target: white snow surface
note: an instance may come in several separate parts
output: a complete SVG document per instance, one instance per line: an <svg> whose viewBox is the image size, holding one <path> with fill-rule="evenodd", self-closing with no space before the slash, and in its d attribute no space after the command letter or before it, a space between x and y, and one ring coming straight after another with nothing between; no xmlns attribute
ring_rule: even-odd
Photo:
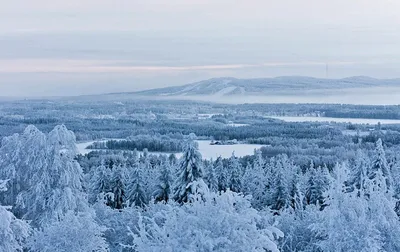
<svg viewBox="0 0 400 252"><path fill-rule="evenodd" d="M199 146L199 150L202 155L202 159L214 159L214 160L220 156L223 158L227 158L231 157L232 153L234 152L236 157L242 157L248 155L252 155L255 149L258 149L265 145L251 144L246 144L224 145L210 145L211 141L207 140L200 140L196 142L198 142ZM76 143L77 147L79 153L84 155L94 150L92 149L85 149L92 144L97 141L89 141L87 142ZM172 153L162 152L149 152L151 154L155 154L157 155L162 154L169 155ZM174 153L178 159L182 156L182 153ZM120 139L111 139L114 140L122 140ZM102 141L108 141L106 140L99 140ZM143 152L139 152L140 154Z"/></svg>

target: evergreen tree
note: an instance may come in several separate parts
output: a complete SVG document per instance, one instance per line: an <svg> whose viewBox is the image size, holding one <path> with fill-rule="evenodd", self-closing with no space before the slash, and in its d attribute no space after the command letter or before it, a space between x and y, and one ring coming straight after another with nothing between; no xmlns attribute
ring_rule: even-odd
<svg viewBox="0 0 400 252"><path fill-rule="evenodd" d="M299 173L296 172L293 177L290 183L289 188L289 207L292 212L298 211L303 209L303 198L299 183Z"/></svg>
<svg viewBox="0 0 400 252"><path fill-rule="evenodd" d="M165 160L164 160L161 165L161 172L159 177L158 178L159 183L156 188L155 192L153 194L154 197L156 202L161 202L159 201L168 202L171 191L171 183L172 179L170 173L170 165L169 161Z"/></svg>
<svg viewBox="0 0 400 252"><path fill-rule="evenodd" d="M172 153L172 154L169 155L168 159L171 166L175 166L177 164L178 160L176 157L176 155Z"/></svg>
<svg viewBox="0 0 400 252"><path fill-rule="evenodd" d="M369 165L367 156L360 150L358 150L357 153L354 163L351 167L350 175L349 176L349 180L345 182L347 192L351 192L356 191L358 196L362 196L361 195L365 188L365 184L367 179L368 179L368 171L367 169Z"/></svg>
<svg viewBox="0 0 400 252"><path fill-rule="evenodd" d="M180 173L175 181L173 199L179 203L184 203L190 201L192 197L198 193L202 193L208 189L202 178L203 174L202 162L202 158L200 153L198 150L198 146L197 142L191 141L187 141L179 166Z"/></svg>
<svg viewBox="0 0 400 252"><path fill-rule="evenodd" d="M133 167L131 175L130 173L129 181L130 181L127 194L127 198L129 202L129 206L144 207L148 202L143 186L144 185L142 171L141 167Z"/></svg>
<svg viewBox="0 0 400 252"><path fill-rule="evenodd" d="M152 155L145 155L144 157L143 155L141 162L139 163L141 180L140 182L141 184L141 190L143 190L146 199L150 199L152 197L155 190L158 185L158 180L160 169L157 169L156 165L152 163L151 159Z"/></svg>
<svg viewBox="0 0 400 252"><path fill-rule="evenodd" d="M388 164L386 158L381 139L379 139L376 143L375 155L372 164L371 168L369 170L368 177L372 182L374 186L374 190L382 190L386 192L390 190L391 190L391 184L392 184L391 180L392 180Z"/></svg>
<svg viewBox="0 0 400 252"><path fill-rule="evenodd" d="M252 199L251 201L254 208L260 209L266 206L267 202L267 179L264 167L265 163L261 155L261 151L257 151L256 158L251 166L248 165L243 176L243 189L244 193L248 195L252 195Z"/></svg>
<svg viewBox="0 0 400 252"><path fill-rule="evenodd" d="M228 174L226 169L223 164L221 155L220 157L218 157L215 163L215 169L216 175L218 182L218 191L226 191L228 187L229 181Z"/></svg>
<svg viewBox="0 0 400 252"><path fill-rule="evenodd" d="M238 160L235 156L233 152L232 155L229 160L229 169L231 173L230 180L230 190L238 193L242 191L242 181L241 179L242 167Z"/></svg>
<svg viewBox="0 0 400 252"><path fill-rule="evenodd" d="M111 174L111 169L105 167L104 163L105 162L101 161L101 165L93 169L93 176L90 177L90 183L89 187L91 191L90 196L90 202L94 203L98 198L99 196L103 196L110 192L111 190L111 186L110 182L112 173ZM111 204L111 202L107 202L107 205Z"/></svg>
<svg viewBox="0 0 400 252"><path fill-rule="evenodd" d="M274 164L273 172L273 176L271 176L271 186L269 190L270 194L269 200L271 209L277 212L279 212L287 207L289 203L289 199L288 184L287 178L290 173L292 168L289 163L286 156L278 156L273 160Z"/></svg>
<svg viewBox="0 0 400 252"><path fill-rule="evenodd" d="M218 190L218 180L216 175L215 166L214 168L214 163L212 160L208 163L207 174L207 185L210 191L213 192L217 192Z"/></svg>
<svg viewBox="0 0 400 252"><path fill-rule="evenodd" d="M321 168L314 168L316 169L311 169L309 173L307 186L304 199L304 203L307 205L311 204L320 206L322 210L323 209L324 203L324 193L327 189L329 185L329 183L326 172Z"/></svg>
<svg viewBox="0 0 400 252"><path fill-rule="evenodd" d="M397 156L396 159L393 160L391 167L391 171L393 179L393 197L394 197L396 201L395 210L398 216L400 217L400 156Z"/></svg>
<svg viewBox="0 0 400 252"><path fill-rule="evenodd" d="M114 167L112 172L111 187L111 191L113 194L113 200L111 206L112 208L117 209L122 209L125 205L125 182L126 180L125 175L126 175L125 171L125 167L120 166L118 167Z"/></svg>

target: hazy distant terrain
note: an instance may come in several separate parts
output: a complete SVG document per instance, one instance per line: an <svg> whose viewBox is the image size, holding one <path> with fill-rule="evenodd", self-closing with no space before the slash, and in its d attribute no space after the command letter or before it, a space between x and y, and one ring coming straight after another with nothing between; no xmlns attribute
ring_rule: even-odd
<svg viewBox="0 0 400 252"><path fill-rule="evenodd" d="M322 79L310 77L292 76L283 76L285 77L249 79L239 79L227 77L225 78L215 78L194 83L181 86L177 86L143 91L136 93L143 95L183 96L204 95L217 95L221 96L244 95L258 95L281 94L287 94L301 92L309 92L323 90L345 89L354 88L389 87L395 87L400 85L400 79L376 79L362 76L339 79Z"/></svg>
<svg viewBox="0 0 400 252"><path fill-rule="evenodd" d="M400 91L400 79L376 79L362 76L339 79L322 79L310 77L293 76L289 77L263 78L257 79L215 78L181 86L174 86L165 88L145 90L146 91L109 94L102 97L104 99L131 99L133 95L138 99L161 99L172 100L170 99L209 101L213 102L238 104L245 103L324 103L386 105L395 105L400 103L399 95Z"/></svg>

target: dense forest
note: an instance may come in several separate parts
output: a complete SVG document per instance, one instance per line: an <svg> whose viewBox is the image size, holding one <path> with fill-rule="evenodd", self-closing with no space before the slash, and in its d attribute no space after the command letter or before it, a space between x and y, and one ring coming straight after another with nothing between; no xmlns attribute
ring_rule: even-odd
<svg viewBox="0 0 400 252"><path fill-rule="evenodd" d="M181 106L180 102L133 102L122 109L120 103L94 102L90 105L79 102L65 102L24 101L2 107L0 158L0 251L219 251L400 251L400 127L396 125L367 125L343 123L319 123L315 122L292 123L268 118L256 113L269 109L271 114L286 110L287 114L332 110L347 111L343 106L335 105L267 106L194 103L189 106ZM241 143L264 145L250 155L242 156L219 157L213 160L203 158L197 143L199 139L231 140L236 139ZM77 140L95 141L90 148L96 149L84 155L77 151ZM384 111L383 107L369 107L348 106L347 110L359 109L367 114L373 111ZM161 152L180 152L179 158L175 155ZM395 112L397 107L393 106L387 109ZM237 127L228 122L244 124ZM43 109L33 113L34 107Z"/></svg>

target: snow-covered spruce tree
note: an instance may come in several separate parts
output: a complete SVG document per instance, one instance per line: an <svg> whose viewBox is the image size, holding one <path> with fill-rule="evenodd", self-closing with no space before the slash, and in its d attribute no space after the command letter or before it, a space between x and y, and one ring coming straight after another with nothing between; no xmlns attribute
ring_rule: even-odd
<svg viewBox="0 0 400 252"><path fill-rule="evenodd" d="M25 246L25 242L31 231L30 225L24 221L18 219L9 211L8 211L6 207L0 205L0 251L5 252L22 252ZM6 186L7 180L0 180L0 192L6 192Z"/></svg>
<svg viewBox="0 0 400 252"><path fill-rule="evenodd" d="M123 166L115 166L117 167L113 167L112 172L111 184L111 188L110 188L113 195L113 199L112 202L111 207L115 209L121 209L125 207L126 199L126 188L125 184L126 178L126 168Z"/></svg>
<svg viewBox="0 0 400 252"><path fill-rule="evenodd" d="M400 156L397 156L396 159L394 159L391 166L391 170L393 181L393 197L394 197L396 201L395 210L398 216L400 217Z"/></svg>
<svg viewBox="0 0 400 252"><path fill-rule="evenodd" d="M143 177L142 172L142 166L138 166L140 167L134 167L131 171L129 178L128 188L127 195L127 199L129 203L129 206L144 207L148 202L146 194L143 187L144 187Z"/></svg>
<svg viewBox="0 0 400 252"><path fill-rule="evenodd" d="M303 197L302 192L300 186L299 177L300 177L299 173L301 172L299 169L298 171L294 173L288 187L289 199L288 205L290 213L291 212L295 212L303 209Z"/></svg>
<svg viewBox="0 0 400 252"><path fill-rule="evenodd" d="M230 181L230 190L238 193L242 191L242 178L241 180L242 167L234 153L232 153L232 155L229 160Z"/></svg>
<svg viewBox="0 0 400 252"><path fill-rule="evenodd" d="M266 162L262 156L262 153L260 149L255 149L254 152L255 160L254 158L253 165L258 167L260 168L264 168L265 164L265 162Z"/></svg>
<svg viewBox="0 0 400 252"><path fill-rule="evenodd" d="M90 195L89 200L92 204L96 202L101 197L105 195L110 192L111 192L111 186L112 170L110 169L105 167L103 160L100 165L92 170L93 175L90 177L89 182ZM107 205L111 205L113 203L109 202L106 202ZM101 199L99 200L103 200L105 199Z"/></svg>
<svg viewBox="0 0 400 252"><path fill-rule="evenodd" d="M57 126L48 134L46 144L46 157L45 155L46 164L35 168L30 177L30 186L26 191L22 191L18 197L17 206L24 211L24 218L32 221L33 226L37 226L59 220L69 211L86 211L88 206L87 201L87 195L83 193L81 180L83 173L81 168L75 159L77 151L75 143L75 136L73 132L68 130L64 125Z"/></svg>
<svg viewBox="0 0 400 252"><path fill-rule="evenodd" d="M139 163L142 187L140 188L144 191L146 199L150 199L155 191L158 184L159 170L160 170L158 166L154 164L153 165L151 159L153 156L148 154L143 156L141 162Z"/></svg>
<svg viewBox="0 0 400 252"><path fill-rule="evenodd" d="M389 168L386 158L385 152L383 148L382 141L380 138L376 143L375 155L373 159L372 164L369 170L368 175L369 179L372 180L372 181L374 185L377 190L381 190L378 188L384 188L388 191L391 190L392 179Z"/></svg>
<svg viewBox="0 0 400 252"><path fill-rule="evenodd" d="M256 158L251 166L247 166L245 172L243 176L243 190L246 195L252 195L252 199L251 201L253 206L257 209L261 209L267 205L267 179L264 167L265 166L265 162L261 155L261 151L257 150L256 152Z"/></svg>
<svg viewBox="0 0 400 252"><path fill-rule="evenodd" d="M185 203L193 200L192 196L196 194L208 191L207 185L204 182L202 178L203 177L202 158L200 153L198 150L198 146L197 142L188 140L184 149L183 155L180 161L179 168L179 173L174 185L174 191L173 196L174 200L180 203Z"/></svg>
<svg viewBox="0 0 400 252"><path fill-rule="evenodd" d="M368 172L369 162L368 158L362 150L357 150L356 158L355 158L354 162L350 167L350 173L348 181L345 182L346 186L346 190L347 192L351 192L356 191L357 195L361 197L361 192L364 191L365 187L366 180L368 179Z"/></svg>
<svg viewBox="0 0 400 252"><path fill-rule="evenodd" d="M220 155L215 162L215 171L218 182L218 191L225 191L228 189L229 185L229 178L227 170L222 161L222 157Z"/></svg>
<svg viewBox="0 0 400 252"><path fill-rule="evenodd" d="M218 181L216 173L216 170L214 166L214 162L211 160L208 165L207 174L207 183L208 187L211 192L217 192L218 190Z"/></svg>
<svg viewBox="0 0 400 252"><path fill-rule="evenodd" d="M321 206L321 210L323 208L324 202L324 192L328 189L329 185L329 181L327 175L328 175L326 171L323 170L325 169L318 167L320 168L315 168L310 170L308 173L308 180L304 198L304 203L305 205L309 205L311 204Z"/></svg>
<svg viewBox="0 0 400 252"><path fill-rule="evenodd" d="M155 191L154 190L153 196L156 202L168 202L170 196L171 190L171 183L172 179L171 174L171 168L170 164L168 160L164 160L161 164L161 172L158 178L158 184Z"/></svg>
<svg viewBox="0 0 400 252"><path fill-rule="evenodd" d="M271 185L269 191L270 195L269 196L269 200L270 208L277 213L286 208L289 204L288 177L292 176L291 171L292 173L292 166L289 164L287 156L277 156L274 163L274 167L272 171L272 176Z"/></svg>

